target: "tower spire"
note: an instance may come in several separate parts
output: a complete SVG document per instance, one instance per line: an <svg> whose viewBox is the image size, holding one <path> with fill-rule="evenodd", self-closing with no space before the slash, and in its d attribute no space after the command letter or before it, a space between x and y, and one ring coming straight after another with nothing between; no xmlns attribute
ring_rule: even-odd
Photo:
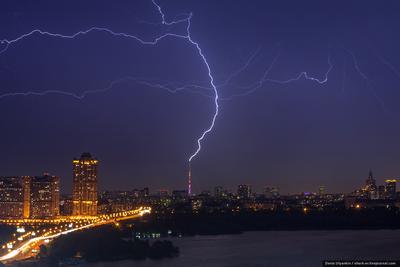
<svg viewBox="0 0 400 267"><path fill-rule="evenodd" d="M188 178L188 195L190 196L192 193L192 183L191 168L191 163L189 162Z"/></svg>

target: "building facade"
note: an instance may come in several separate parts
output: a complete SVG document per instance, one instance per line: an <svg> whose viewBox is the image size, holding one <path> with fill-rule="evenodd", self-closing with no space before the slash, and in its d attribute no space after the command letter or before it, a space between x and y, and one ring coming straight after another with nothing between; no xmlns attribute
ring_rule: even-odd
<svg viewBox="0 0 400 267"><path fill-rule="evenodd" d="M365 184L364 191L366 194L367 198L372 199L376 199L378 196L378 192L376 184L376 180L374 179L372 171L370 169L368 177L366 180Z"/></svg>
<svg viewBox="0 0 400 267"><path fill-rule="evenodd" d="M30 218L30 185L31 177L27 176L22 177L20 176L13 177L0 177L0 218Z"/></svg>
<svg viewBox="0 0 400 267"><path fill-rule="evenodd" d="M97 206L98 202L97 187L98 160L92 157L91 153L83 153L79 159L73 159L73 189L72 200L73 202L72 215L77 216L93 216L97 214Z"/></svg>
<svg viewBox="0 0 400 267"><path fill-rule="evenodd" d="M393 179L387 179L385 182L385 189L386 197L390 199L395 199L396 197L396 186L397 180Z"/></svg>
<svg viewBox="0 0 400 267"><path fill-rule="evenodd" d="M56 217L60 215L60 181L59 177L55 176L50 176L47 172L42 176L36 176L31 178L30 191L30 218L52 218Z"/></svg>
<svg viewBox="0 0 400 267"><path fill-rule="evenodd" d="M246 199L250 198L251 194L251 187L250 185L246 185L242 184L243 185L238 185L237 194L240 199Z"/></svg>

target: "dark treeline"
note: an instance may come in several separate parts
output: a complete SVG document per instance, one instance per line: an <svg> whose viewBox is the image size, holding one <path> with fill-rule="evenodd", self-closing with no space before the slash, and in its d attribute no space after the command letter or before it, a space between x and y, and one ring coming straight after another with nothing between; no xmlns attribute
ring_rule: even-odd
<svg viewBox="0 0 400 267"><path fill-rule="evenodd" d="M156 241L151 243L147 241L137 240L132 240L126 236L125 232L113 226L103 226L98 228L85 230L85 231L73 233L56 239L50 243L50 246L41 253L41 257L48 261L52 262L79 256L88 262L125 260L126 259L143 260L147 258L154 259L170 258L178 256L179 252L178 248L174 246L171 241Z"/></svg>
<svg viewBox="0 0 400 267"><path fill-rule="evenodd" d="M374 210L354 210L302 212L257 212L223 213L216 213L212 214L208 213L186 214L160 215L150 215L147 220L136 224L136 230L144 232L157 231L165 234L168 230L172 230L172 235L202 235L225 234L234 234L246 231L292 230L342 230L346 229L351 230L376 229L400 229L400 213L394 210L380 209Z"/></svg>

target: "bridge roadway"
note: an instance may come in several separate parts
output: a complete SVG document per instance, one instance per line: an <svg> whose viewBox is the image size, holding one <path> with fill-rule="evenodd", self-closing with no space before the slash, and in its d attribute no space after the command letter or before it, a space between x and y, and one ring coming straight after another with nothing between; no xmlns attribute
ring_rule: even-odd
<svg viewBox="0 0 400 267"><path fill-rule="evenodd" d="M79 230L83 230L108 224L116 223L119 221L137 218L151 212L151 208L147 207L141 207L137 209L128 211L96 216L84 217L69 216L52 220L5 220L2 222L10 225L41 225L39 226L48 225L49 226L36 231L28 232L14 240L8 242L2 247L8 248L8 252L4 255L0 256L0 261L3 263L7 263L24 260L35 256L38 254L40 245L48 243L53 239Z"/></svg>

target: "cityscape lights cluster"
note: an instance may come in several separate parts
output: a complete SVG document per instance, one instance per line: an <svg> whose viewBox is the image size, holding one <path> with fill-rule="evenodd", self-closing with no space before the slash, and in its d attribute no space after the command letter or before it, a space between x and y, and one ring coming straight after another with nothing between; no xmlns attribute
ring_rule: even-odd
<svg viewBox="0 0 400 267"><path fill-rule="evenodd" d="M9 225L18 225L17 233L22 233L22 235L14 235L15 239L7 242L1 248L6 251L6 254L0 256L0 262L10 262L30 258L38 253L40 245L49 243L53 239L63 235L82 230L108 224L112 224L119 225L118 221L128 220L140 217L151 212L151 207L141 207L137 209L127 211L108 214L104 214L96 216L67 216L52 220L32 220L28 219L24 220L16 220L2 221L2 223ZM26 232L24 226L28 226L26 225L39 227L43 226L43 228Z"/></svg>

